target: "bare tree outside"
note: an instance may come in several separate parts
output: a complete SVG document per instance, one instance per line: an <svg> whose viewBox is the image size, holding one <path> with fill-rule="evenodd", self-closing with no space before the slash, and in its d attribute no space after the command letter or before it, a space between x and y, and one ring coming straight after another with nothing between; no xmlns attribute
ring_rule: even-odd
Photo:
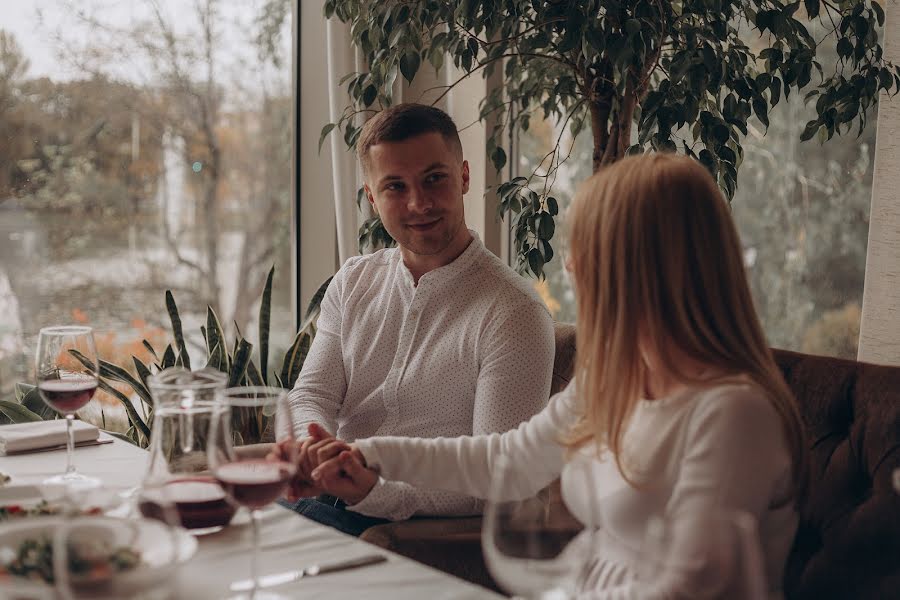
<svg viewBox="0 0 900 600"><path fill-rule="evenodd" d="M276 266L273 306L273 347L288 346L293 322L290 305L291 140L294 99L291 81L290 0L172 2L167 0L58 2L36 2L32 20L70 76L29 75L27 49L9 33L0 31L0 296L0 307L16 307L0 315L0 392L6 393L27 369L34 336L42 325L75 321L91 323L98 332L101 357L125 365L142 351L141 339L159 340L167 335L163 290L173 290L190 343L199 351L203 343L199 328L210 305L230 332L236 328L253 338L259 299L269 268Z"/></svg>

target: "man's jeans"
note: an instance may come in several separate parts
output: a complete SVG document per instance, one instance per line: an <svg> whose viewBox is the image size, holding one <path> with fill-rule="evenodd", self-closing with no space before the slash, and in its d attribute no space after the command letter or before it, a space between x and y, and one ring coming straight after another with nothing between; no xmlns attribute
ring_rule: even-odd
<svg viewBox="0 0 900 600"><path fill-rule="evenodd" d="M319 523L329 526L349 535L358 536L365 530L373 526L389 522L389 520L380 518L366 516L346 509L343 502L329 496L321 496L317 498L303 498L294 503L283 500L277 501L281 505L291 509L304 516Z"/></svg>

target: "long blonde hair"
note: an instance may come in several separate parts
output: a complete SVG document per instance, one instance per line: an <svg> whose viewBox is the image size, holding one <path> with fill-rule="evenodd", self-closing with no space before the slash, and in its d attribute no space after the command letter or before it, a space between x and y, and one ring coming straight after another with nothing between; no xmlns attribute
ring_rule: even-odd
<svg viewBox="0 0 900 600"><path fill-rule="evenodd" d="M707 170L693 159L669 153L628 157L596 173L581 186L569 211L571 255L578 307L576 377L579 398L584 399L584 414L565 441L571 449L592 441L614 453L620 472L630 481L621 461L623 432L644 390L646 371L638 339L656 353L664 374L681 383L698 383L696 377L683 372L669 357L673 348L689 360L729 376L746 376L764 389L781 418L792 458L797 492L801 493L805 476L805 447L799 413L793 396L774 361L757 316L746 277L738 235L723 197Z"/></svg>

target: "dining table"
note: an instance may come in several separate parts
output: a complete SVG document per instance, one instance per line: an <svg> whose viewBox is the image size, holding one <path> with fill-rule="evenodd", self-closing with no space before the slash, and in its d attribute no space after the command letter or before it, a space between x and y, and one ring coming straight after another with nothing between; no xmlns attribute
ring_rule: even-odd
<svg viewBox="0 0 900 600"><path fill-rule="evenodd" d="M375 554L384 555L388 560L377 564L304 578L272 589L289 598L322 598L447 600L454 599L488 600L503 598L494 592L375 546L308 519L280 505L272 505L263 512L261 527L260 575L275 574ZM248 520L235 517L234 522L220 531L198 537L197 551L178 569L174 598L203 599L232 598L231 583L250 577L251 549L251 530ZM78 472L98 478L106 484L119 487L140 485L150 456L145 450L115 438L111 443L76 448L74 457ZM65 462L65 451L51 451L0 457L0 472L10 477L4 487L39 484L43 479L63 471Z"/></svg>

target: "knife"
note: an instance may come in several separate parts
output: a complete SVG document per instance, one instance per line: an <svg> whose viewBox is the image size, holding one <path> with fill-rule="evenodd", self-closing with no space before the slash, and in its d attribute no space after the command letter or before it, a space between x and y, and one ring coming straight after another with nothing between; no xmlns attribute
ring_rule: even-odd
<svg viewBox="0 0 900 600"><path fill-rule="evenodd" d="M389 560L384 555L374 554L351 559L319 565L314 564L299 570L287 571L282 573L260 576L255 587L252 579L247 579L234 582L230 585L230 590L234 592L240 592L276 586L294 582L302 578L353 569L381 563Z"/></svg>

